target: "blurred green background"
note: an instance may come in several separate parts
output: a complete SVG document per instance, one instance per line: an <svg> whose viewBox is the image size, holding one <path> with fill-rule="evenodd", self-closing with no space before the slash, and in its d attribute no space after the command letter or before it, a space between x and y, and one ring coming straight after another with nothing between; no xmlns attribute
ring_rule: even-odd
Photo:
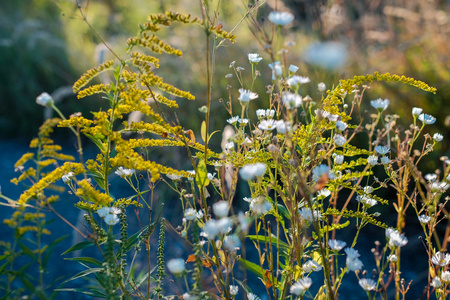
<svg viewBox="0 0 450 300"><path fill-rule="evenodd" d="M312 77L306 93L315 99L321 97L316 90L317 83L324 81L331 88L339 79L375 71L401 74L425 81L439 90L435 95L397 84L373 84L365 99L387 98L391 100L390 113L400 114L406 127L412 120L410 112L413 106L423 107L424 111L437 117L437 122L429 131L449 136L450 112L450 15L450 0L371 1L365 0L331 1L299 0L268 0L260 9L256 19L269 30L265 16L274 9L292 12L296 17L295 22L283 31L285 43L292 42L287 51L288 62L300 66L298 74ZM0 6L0 122L1 137L32 137L48 112L35 104L35 97L46 90L57 98L58 105L66 115L80 110L84 115L103 106L102 100L91 97L78 102L69 88L83 72L110 57L96 34L82 21L75 0L3 0ZM98 0L94 1L79 1L88 19L101 37L120 55L125 51L124 42L128 37L137 33L138 24L144 22L148 14L171 10L200 16L199 2L192 0L135 0L129 1ZM186 128L198 129L200 122L195 116L202 117L197 109L205 104L204 38L200 27L176 26L161 31L162 38L184 51L183 58L161 57L163 66L158 72L166 81L191 92L197 97L197 102L179 101L184 113L177 114ZM223 129L227 115L219 98L228 99L227 85L231 84L236 94L239 87L236 78L229 81L224 76L232 71L228 66L234 60L246 69L244 77L250 82L250 68L246 53L258 52L265 58L258 66L263 76L256 85L256 91L261 95L265 94L265 85L270 83L269 58L253 37L246 23L242 22L235 32L238 37L234 45L228 44L218 49L214 81L212 114L223 117L213 119L212 130ZM220 20L225 30L229 30L237 24L253 1L231 0L221 2L222 10ZM449 143L444 141L439 152L446 153ZM263 107L266 100L262 95L257 105Z"/></svg>

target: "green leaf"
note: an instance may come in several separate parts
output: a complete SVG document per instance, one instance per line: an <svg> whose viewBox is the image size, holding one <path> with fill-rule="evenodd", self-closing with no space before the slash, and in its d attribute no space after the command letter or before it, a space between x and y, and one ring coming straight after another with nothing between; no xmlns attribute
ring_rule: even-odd
<svg viewBox="0 0 450 300"><path fill-rule="evenodd" d="M246 268L257 275L258 277L263 278L264 270L262 267L258 265L247 260L241 258L240 261L240 262L244 264Z"/></svg>
<svg viewBox="0 0 450 300"><path fill-rule="evenodd" d="M287 254L290 247L289 248L289 244L278 239L274 236L270 236L272 237L269 239L267 239L267 242L271 243L273 246L277 246L277 242L280 247L280 251L281 251L285 254ZM262 235L257 235L259 236L253 235L248 235L247 237L249 238L253 241L258 241L262 243L264 243L266 242L266 237Z"/></svg>
<svg viewBox="0 0 450 300"><path fill-rule="evenodd" d="M126 243L122 249L123 253L125 253L131 250L137 243L138 242L138 238L146 231L149 226L147 224L146 226L142 228L142 229L131 236L127 239ZM117 254L120 255L120 254L121 253ZM152 224L154 224L153 222Z"/></svg>
<svg viewBox="0 0 450 300"><path fill-rule="evenodd" d="M101 142L98 138L86 133L84 133L85 136L89 138L89 139L95 143L95 144L100 150L104 152L105 150Z"/></svg>
<svg viewBox="0 0 450 300"><path fill-rule="evenodd" d="M83 241L85 242L81 242L73 246L67 250L63 253L61 254L63 255L69 253L86 248L91 246L95 244L94 243L90 241Z"/></svg>
<svg viewBox="0 0 450 300"><path fill-rule="evenodd" d="M207 176L208 172L207 171L206 165L204 160L201 160L197 165L197 170L196 177L197 185L198 185L200 190L204 187L208 186L210 182Z"/></svg>
<svg viewBox="0 0 450 300"><path fill-rule="evenodd" d="M95 265L100 267L101 265L102 267L102 262L101 262L98 260L91 257L78 257L74 258L64 258L64 260L75 261L82 263L86 263Z"/></svg>
<svg viewBox="0 0 450 300"><path fill-rule="evenodd" d="M33 260L37 262L38 260L35 254L32 250L27 247L27 246L20 242L18 242L20 248L23 253L24 254L28 256L33 259Z"/></svg>
<svg viewBox="0 0 450 300"><path fill-rule="evenodd" d="M103 174L99 172L95 171L90 171L92 172L87 172L87 175L93 178L98 185L104 190L105 190L105 180Z"/></svg>
<svg viewBox="0 0 450 300"><path fill-rule="evenodd" d="M67 235L65 235L51 242L48 246L42 263L44 268L45 269L52 253L56 245L58 244L66 238L69 236Z"/></svg>
<svg viewBox="0 0 450 300"><path fill-rule="evenodd" d="M204 120L201 125L201 137L204 142L206 142L207 136L207 130L206 123Z"/></svg>
<svg viewBox="0 0 450 300"><path fill-rule="evenodd" d="M55 291L62 292L76 292L84 294L88 296L95 297L104 298L108 297L106 296L108 295L95 289L89 288L89 290L87 290L84 288L58 288L60 289L55 289Z"/></svg>
<svg viewBox="0 0 450 300"><path fill-rule="evenodd" d="M77 274L63 282L62 285L68 282L72 281L76 279L81 278L93 273L97 273L103 270L103 268L90 268L88 269L83 271Z"/></svg>

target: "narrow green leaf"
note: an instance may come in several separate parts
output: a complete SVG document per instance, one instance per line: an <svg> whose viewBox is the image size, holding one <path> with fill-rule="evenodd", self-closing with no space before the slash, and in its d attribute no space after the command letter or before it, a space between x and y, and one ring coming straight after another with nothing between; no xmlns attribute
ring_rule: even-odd
<svg viewBox="0 0 450 300"><path fill-rule="evenodd" d="M85 133L83 134L90 139L90 140L94 142L97 147L102 151L106 151L105 150L100 140L97 138L89 134Z"/></svg>
<svg viewBox="0 0 450 300"><path fill-rule="evenodd" d="M92 268L85 270L77 274L63 282L62 285L66 283L74 280L80 278L84 277L90 274L99 272L104 269L102 268Z"/></svg>
<svg viewBox="0 0 450 300"><path fill-rule="evenodd" d="M91 246L95 244L94 243L90 241L83 241L85 242L81 242L73 246L67 250L63 253L61 254L63 255L69 253L86 248Z"/></svg>
<svg viewBox="0 0 450 300"><path fill-rule="evenodd" d="M201 137L204 142L206 142L207 134L207 130L206 123L204 120L201 125Z"/></svg>
<svg viewBox="0 0 450 300"><path fill-rule="evenodd" d="M257 275L258 277L263 278L264 271L262 267L256 264L244 259L240 259L240 262L244 264L246 268Z"/></svg>
<svg viewBox="0 0 450 300"><path fill-rule="evenodd" d="M48 246L42 262L44 269L45 269L52 253L56 245L58 244L66 238L69 236L67 235L65 235L51 242Z"/></svg>
<svg viewBox="0 0 450 300"><path fill-rule="evenodd" d="M100 267L101 265L102 267L102 262L101 262L98 260L91 257L78 257L74 258L64 258L64 260L75 261L82 263L86 263L95 265Z"/></svg>
<svg viewBox="0 0 450 300"><path fill-rule="evenodd" d="M208 172L207 171L206 165L204 160L200 160L198 164L197 165L197 170L196 177L197 185L199 186L199 190L200 189L209 185L210 182L207 176Z"/></svg>

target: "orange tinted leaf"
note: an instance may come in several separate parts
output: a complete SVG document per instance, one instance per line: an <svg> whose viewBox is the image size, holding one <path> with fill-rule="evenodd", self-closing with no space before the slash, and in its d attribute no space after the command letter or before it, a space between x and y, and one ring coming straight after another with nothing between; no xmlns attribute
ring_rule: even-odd
<svg viewBox="0 0 450 300"><path fill-rule="evenodd" d="M214 265L211 261L207 259L203 259L202 261L202 265L207 268L210 268Z"/></svg>
<svg viewBox="0 0 450 300"><path fill-rule="evenodd" d="M196 256L194 254L190 254L192 255L189 255L188 260L187 258L186 263L189 262L194 262L196 260Z"/></svg>

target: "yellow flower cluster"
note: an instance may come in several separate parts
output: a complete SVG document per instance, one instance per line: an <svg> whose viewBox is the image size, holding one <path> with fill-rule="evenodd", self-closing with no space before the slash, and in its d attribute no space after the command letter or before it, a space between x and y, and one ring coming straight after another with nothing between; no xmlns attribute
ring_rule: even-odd
<svg viewBox="0 0 450 300"><path fill-rule="evenodd" d="M96 94L107 93L109 92L111 88L109 84L96 84L82 90L77 94L77 98L79 99Z"/></svg>
<svg viewBox="0 0 450 300"><path fill-rule="evenodd" d="M112 197L95 189L87 180L82 180L77 183L79 187L76 191L76 195L80 197L84 200L88 202L92 202L97 205L102 206L109 206L112 201L113 201Z"/></svg>
<svg viewBox="0 0 450 300"><path fill-rule="evenodd" d="M18 202L20 204L26 204L29 199L36 196L53 183L60 179L63 175L67 173L72 172L76 175L84 172L84 168L82 164L78 163L65 162L61 167L57 168L38 181L21 195Z"/></svg>
<svg viewBox="0 0 450 300"><path fill-rule="evenodd" d="M156 98L158 102L167 105L169 107L174 108L178 108L178 105L176 101L172 100L169 99L163 96L158 94L157 96L156 94Z"/></svg>
<svg viewBox="0 0 450 300"><path fill-rule="evenodd" d="M127 207L131 205L135 206L136 207L143 207L143 205L135 200L128 199L124 198L119 198L114 204L114 206L119 206L123 205Z"/></svg>
<svg viewBox="0 0 450 300"><path fill-rule="evenodd" d="M53 132L53 128L62 120L59 118L52 118L48 119L40 126L39 131L39 135L42 140L43 137L47 137Z"/></svg>
<svg viewBox="0 0 450 300"><path fill-rule="evenodd" d="M56 164L56 160L54 159L47 159L45 160L39 161L38 164L41 168L44 168L52 164Z"/></svg>
<svg viewBox="0 0 450 300"><path fill-rule="evenodd" d="M16 185L20 182L28 178L36 176L36 170L33 168L31 167L24 172L17 178L12 179L11 182L15 184Z"/></svg>
<svg viewBox="0 0 450 300"><path fill-rule="evenodd" d="M75 208L76 207L82 210L87 211L95 211L101 208L103 206L96 204L90 203L82 201L79 201L79 202L75 204Z"/></svg>
<svg viewBox="0 0 450 300"><path fill-rule="evenodd" d="M176 96L185 98L189 100L195 100L195 96L194 96L188 92L187 92L180 90L173 86L169 84L161 82L158 86L159 88L160 89Z"/></svg>
<svg viewBox="0 0 450 300"><path fill-rule="evenodd" d="M89 70L85 73L77 80L73 86L73 90L75 94L76 93L83 87L87 84L96 76L102 72L112 68L114 61L115 60L110 60L100 65Z"/></svg>
<svg viewBox="0 0 450 300"><path fill-rule="evenodd" d="M160 53L164 52L170 54L178 56L182 56L182 51L174 48L168 44L161 40L154 34L148 34L147 32L143 32L141 37L132 37L127 40L127 45L131 47L137 45L147 48L151 49L154 53Z"/></svg>
<svg viewBox="0 0 450 300"><path fill-rule="evenodd" d="M85 118L81 116L73 116L67 120L63 120L59 122L58 127L71 127L69 126L76 127L85 128L91 126L93 122L94 121Z"/></svg>
<svg viewBox="0 0 450 300"><path fill-rule="evenodd" d="M23 216L25 221L29 221L37 219L41 219L45 217L45 214L43 213L25 213Z"/></svg>
<svg viewBox="0 0 450 300"><path fill-rule="evenodd" d="M131 53L131 57L133 58L132 62L136 65L141 65L141 63L149 64L153 64L156 68L159 68L159 59L155 58L155 57L143 54L136 51L136 52Z"/></svg>
<svg viewBox="0 0 450 300"><path fill-rule="evenodd" d="M124 121L124 125L127 130L138 132L140 131L144 132L148 132L160 135L163 135L168 133L172 133L176 132L177 128L173 128L169 126L163 126L156 123L147 123L142 121L138 122L133 122L129 124L127 123L129 122Z"/></svg>
<svg viewBox="0 0 450 300"><path fill-rule="evenodd" d="M37 232L38 230L39 229L35 226L22 226L18 228L17 227L20 236L27 232ZM44 228L40 230L42 234L50 235L51 233L48 229Z"/></svg>
<svg viewBox="0 0 450 300"><path fill-rule="evenodd" d="M23 154L21 158L15 163L14 167L16 168L20 166L22 166L28 161L34 157L34 153L26 153L24 154Z"/></svg>

